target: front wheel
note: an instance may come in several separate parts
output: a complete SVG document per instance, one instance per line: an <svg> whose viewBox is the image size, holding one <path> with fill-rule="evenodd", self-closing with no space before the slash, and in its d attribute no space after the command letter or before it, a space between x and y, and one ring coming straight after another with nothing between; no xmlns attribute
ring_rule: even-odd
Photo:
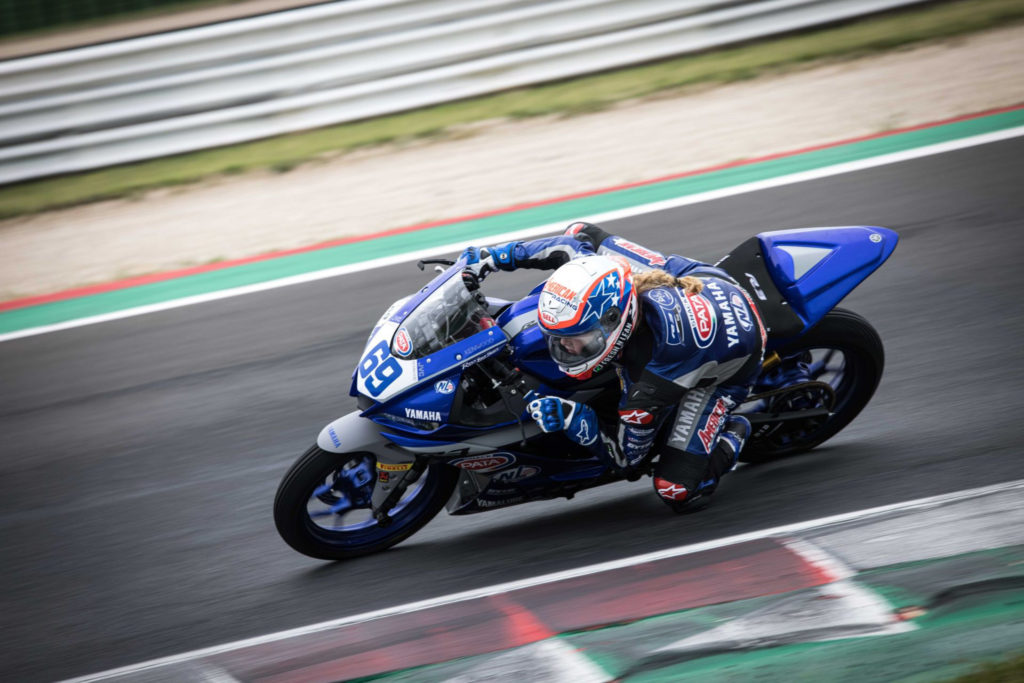
<svg viewBox="0 0 1024 683"><path fill-rule="evenodd" d="M739 456L742 462L757 463L809 450L829 439L850 423L868 403L880 381L884 365L884 349L879 335L867 320L853 312L837 308L830 312L802 337L777 351L782 360L780 370L800 377L790 388L784 386L771 392L774 396L755 406L770 413L799 416L804 410L810 417L755 424L750 440ZM749 404L744 404L737 412L744 413Z"/></svg>
<svg viewBox="0 0 1024 683"><path fill-rule="evenodd" d="M274 519L278 532L286 543L298 552L318 559L341 560L381 551L404 540L420 529L441 510L454 489L459 474L455 468L439 463L431 464L415 483L410 485L401 499L389 514L392 523L382 528L374 518L369 503L369 494L375 483L374 457L369 453L342 454L332 453L313 446L295 462L280 483L274 502Z"/></svg>

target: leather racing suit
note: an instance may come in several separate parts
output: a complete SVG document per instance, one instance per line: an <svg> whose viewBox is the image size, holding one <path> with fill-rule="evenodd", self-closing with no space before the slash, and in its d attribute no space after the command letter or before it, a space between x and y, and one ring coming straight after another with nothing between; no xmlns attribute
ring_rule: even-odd
<svg viewBox="0 0 1024 683"><path fill-rule="evenodd" d="M694 276L704 285L701 294L688 294L676 287L657 287L639 295L641 318L614 364L623 387L617 424L598 424L600 437L585 445L601 458L627 472L643 470L657 451L660 457L653 470L655 487L662 499L677 510L714 491L721 476L732 468L749 432L749 422L729 414L747 395L760 370L767 335L752 298L721 269L677 255L665 255L609 233L592 224L573 223L564 235L489 247L490 259L499 270L522 268L555 269L574 258L595 253L623 256L635 272L661 268L675 277ZM584 407L576 419L590 419L597 420L591 408Z"/></svg>

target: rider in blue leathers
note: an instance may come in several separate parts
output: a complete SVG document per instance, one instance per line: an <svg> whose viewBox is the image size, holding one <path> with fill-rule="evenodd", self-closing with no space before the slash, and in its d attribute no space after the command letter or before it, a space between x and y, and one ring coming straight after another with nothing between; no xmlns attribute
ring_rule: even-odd
<svg viewBox="0 0 1024 683"><path fill-rule="evenodd" d="M678 512L699 509L718 485L721 476L732 468L750 432L750 422L730 412L746 397L763 361L765 330L752 298L721 269L676 255L664 255L586 223L573 223L562 236L465 250L464 254L478 274L521 268L557 269L544 286L537 314L554 360L565 373L582 380L613 367L623 385L618 424L601 424L591 406L552 396L532 396L527 410L545 432L565 430L565 435L627 473L643 471L658 454L653 473L655 488L662 500Z"/></svg>

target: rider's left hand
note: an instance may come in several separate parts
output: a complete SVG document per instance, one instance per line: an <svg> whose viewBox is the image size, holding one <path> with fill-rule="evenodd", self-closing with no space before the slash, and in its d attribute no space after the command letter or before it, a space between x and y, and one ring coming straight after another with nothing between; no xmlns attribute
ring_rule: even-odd
<svg viewBox="0 0 1024 683"><path fill-rule="evenodd" d="M467 247L461 255L467 262L466 270L471 272L481 281L488 273L500 270L510 271L516 269L515 249L521 243L517 242L509 242L501 245L493 245L485 248L475 247Z"/></svg>
<svg viewBox="0 0 1024 683"><path fill-rule="evenodd" d="M545 433L564 431L567 437L580 445L589 446L598 439L598 424L596 414L588 405L557 397L541 396L532 393L526 397L531 399L527 406L527 411Z"/></svg>
<svg viewBox="0 0 1024 683"><path fill-rule="evenodd" d="M466 248L459 258L466 258L467 263L466 270L473 273L478 280L482 280L490 273L498 270L497 265L491 255L490 251L486 248L475 247L471 246Z"/></svg>

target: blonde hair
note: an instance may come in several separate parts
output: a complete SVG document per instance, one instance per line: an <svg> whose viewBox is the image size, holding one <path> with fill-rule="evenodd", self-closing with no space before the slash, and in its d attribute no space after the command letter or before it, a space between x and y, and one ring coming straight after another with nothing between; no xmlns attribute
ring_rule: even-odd
<svg viewBox="0 0 1024 683"><path fill-rule="evenodd" d="M677 287L683 289L686 294L699 294L703 288L703 283L696 278L688 276L676 277L663 270L652 270L636 274L633 279L638 295L659 287Z"/></svg>

